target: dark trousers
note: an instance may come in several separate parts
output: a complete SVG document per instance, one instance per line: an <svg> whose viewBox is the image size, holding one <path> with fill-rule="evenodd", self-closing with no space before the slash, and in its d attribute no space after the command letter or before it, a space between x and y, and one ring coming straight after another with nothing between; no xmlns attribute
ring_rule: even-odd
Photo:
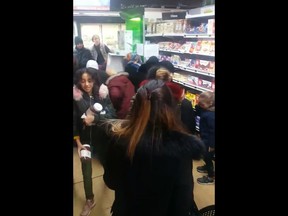
<svg viewBox="0 0 288 216"><path fill-rule="evenodd" d="M208 177L214 177L215 175L214 168L213 159L215 151L208 152L208 149L204 156L204 160L206 169L208 173Z"/></svg>
<svg viewBox="0 0 288 216"><path fill-rule="evenodd" d="M86 199L93 199L94 197L93 191L92 174L92 160L81 160L82 174L83 176L84 188Z"/></svg>

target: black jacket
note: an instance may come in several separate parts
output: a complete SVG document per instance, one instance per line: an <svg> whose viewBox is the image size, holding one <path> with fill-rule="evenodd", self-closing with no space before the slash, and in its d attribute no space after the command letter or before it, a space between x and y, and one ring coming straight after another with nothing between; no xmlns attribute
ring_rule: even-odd
<svg viewBox="0 0 288 216"><path fill-rule="evenodd" d="M94 97L90 97L87 93L83 92L82 98L76 100L74 97L73 104L73 136L80 136L80 140L82 144L89 144L97 150L98 149L99 157L103 158L100 154L104 151L103 149L108 143L106 134L101 125L101 123L107 119L116 118L116 113L108 94L105 98ZM101 113L97 113L95 116L95 125L91 126L85 126L81 117L86 110L92 105L97 102L103 106L103 110L105 110L105 114Z"/></svg>
<svg viewBox="0 0 288 216"><path fill-rule="evenodd" d="M204 143L205 143L207 150L209 147L214 148L215 148L215 111L202 110L200 117L200 127L199 125L200 131L200 136Z"/></svg>
<svg viewBox="0 0 288 216"><path fill-rule="evenodd" d="M195 117L196 119L196 114L192 106L192 102L185 98L184 98L181 103L180 109L181 111L181 120L189 131L190 132L193 134L196 134L196 124Z"/></svg>
<svg viewBox="0 0 288 216"><path fill-rule="evenodd" d="M110 189L115 190L115 199L111 210L113 216L190 216L190 209L193 199L192 159L199 159L204 151L204 144L195 136L190 136L174 132L166 132L163 136L163 141L157 145L152 145L150 136L145 135L137 146L132 164L126 155L128 140L117 140L109 146L107 154L106 163L104 167L104 180L106 184Z"/></svg>
<svg viewBox="0 0 288 216"><path fill-rule="evenodd" d="M85 68L88 60L93 60L93 58L91 54L90 50L84 47L82 49L78 49L76 46L74 52L73 50L73 55L76 56L77 62L77 66L76 70L78 69Z"/></svg>

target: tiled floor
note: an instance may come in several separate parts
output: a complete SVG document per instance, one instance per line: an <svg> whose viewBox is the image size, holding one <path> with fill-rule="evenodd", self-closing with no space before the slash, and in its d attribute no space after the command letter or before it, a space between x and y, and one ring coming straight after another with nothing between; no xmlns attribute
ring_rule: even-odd
<svg viewBox="0 0 288 216"><path fill-rule="evenodd" d="M93 188L95 197L96 205L91 212L90 216L110 216L110 209L114 199L114 191L110 190L105 184L102 177L104 172L102 167L97 160L93 159L92 166L93 172L92 176L93 180ZM203 161L193 161L193 168L194 166L193 172L195 184L194 189L194 195L195 201L199 209L204 207L215 203L215 185L201 185L197 183L197 178L202 176L203 174L197 172L196 169L197 166L203 165ZM73 191L74 199L73 212L73 216L79 216L83 206L85 202L83 183L82 177L81 166L76 147L74 149L73 179L74 185Z"/></svg>

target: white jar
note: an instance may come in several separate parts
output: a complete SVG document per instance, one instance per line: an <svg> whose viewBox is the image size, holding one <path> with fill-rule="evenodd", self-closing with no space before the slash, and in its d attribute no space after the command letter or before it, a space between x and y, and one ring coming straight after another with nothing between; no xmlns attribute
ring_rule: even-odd
<svg viewBox="0 0 288 216"><path fill-rule="evenodd" d="M83 146L87 149L81 149L80 152L80 156L82 160L91 160L91 152L90 145L88 144L84 144Z"/></svg>

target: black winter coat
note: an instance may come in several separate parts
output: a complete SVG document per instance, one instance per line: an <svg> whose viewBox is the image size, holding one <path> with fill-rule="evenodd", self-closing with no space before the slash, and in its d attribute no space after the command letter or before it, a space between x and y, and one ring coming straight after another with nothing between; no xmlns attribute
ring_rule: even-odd
<svg viewBox="0 0 288 216"><path fill-rule="evenodd" d="M189 131L190 132L193 134L197 133L196 132L196 122L195 117L196 119L196 113L193 108L192 106L192 102L185 98L184 98L182 102L181 103L180 110L181 108L181 120Z"/></svg>
<svg viewBox="0 0 288 216"><path fill-rule="evenodd" d="M73 102L73 136L80 136L80 140L82 144L90 144L91 146L97 153L101 163L104 163L104 156L105 148L108 144L107 136L104 129L102 128L101 123L107 119L116 118L116 113L111 101L108 95L102 99L98 98L90 97L87 93L83 92L82 99L78 101L74 99ZM85 126L81 117L86 110L92 105L97 102L103 106L103 110L105 110L105 114L101 114L97 113L95 116L95 125L89 126Z"/></svg>
<svg viewBox="0 0 288 216"><path fill-rule="evenodd" d="M209 147L214 148L215 148L215 111L209 111L204 110L201 112L200 121L200 127L199 125L200 131L200 136L204 143L205 143L207 149L207 151Z"/></svg>
<svg viewBox="0 0 288 216"><path fill-rule="evenodd" d="M111 210L113 216L189 216L192 202L193 202L193 188L192 163L192 159L199 159L205 150L204 145L196 136L190 136L174 132L166 132L163 136L163 141L157 145L152 145L150 136L145 136L141 140L136 149L132 164L126 155L127 145L128 141L122 140L118 140L111 144L108 149L103 178L106 184L110 189L115 190L115 199Z"/></svg>
<svg viewBox="0 0 288 216"><path fill-rule="evenodd" d="M76 46L74 52L73 50L73 55L76 56L77 62L77 67L74 69L78 70L77 69L85 68L88 60L93 60L93 58L91 54L90 50L84 47L82 49L78 49Z"/></svg>

